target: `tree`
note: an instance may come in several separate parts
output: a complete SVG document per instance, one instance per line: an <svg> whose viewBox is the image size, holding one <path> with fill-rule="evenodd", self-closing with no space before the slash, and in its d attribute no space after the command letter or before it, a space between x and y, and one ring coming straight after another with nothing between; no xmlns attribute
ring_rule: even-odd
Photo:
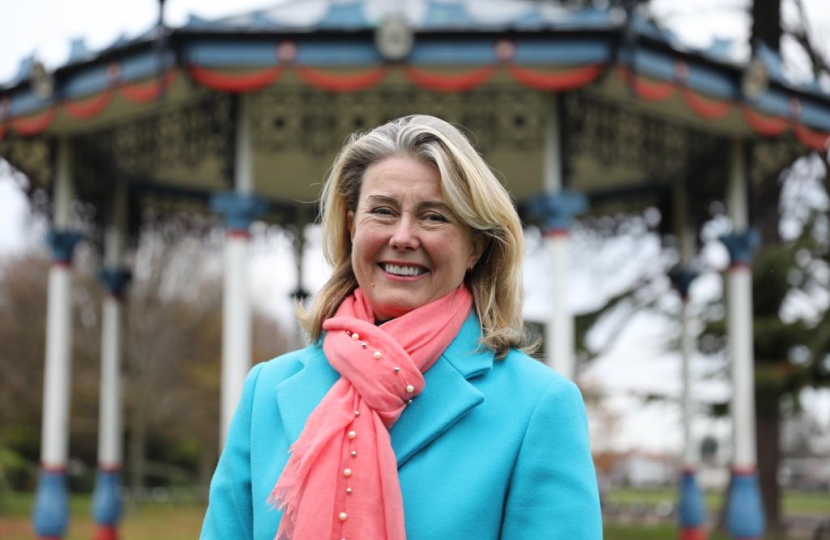
<svg viewBox="0 0 830 540"><path fill-rule="evenodd" d="M48 261L44 254L31 252L16 259L6 259L0 268L0 348L0 438L3 442L3 446L12 448L35 464L39 450L39 421L42 405L43 364L45 325L45 319L42 314L46 301L45 283ZM32 362L33 358L39 358L39 363Z"/></svg>
<svg viewBox="0 0 830 540"><path fill-rule="evenodd" d="M144 487L148 473L145 458L152 440L163 441L150 457L169 462L175 453L189 452L199 467L199 477L205 484L213 470L219 438L219 398L221 382L222 288L220 277L221 235L217 230L199 237L156 228L142 235L135 257L135 280L130 290L126 326L125 358L130 387L128 395L129 466L131 486L135 489ZM271 319L256 311L253 320L254 338L252 356L258 362L286 351L286 339Z"/></svg>
<svg viewBox="0 0 830 540"><path fill-rule="evenodd" d="M47 271L50 264L45 252L37 250L7 258L0 267L0 341L3 345L0 351L0 435L3 445L14 450L32 463L38 462L40 446L40 430L43 394L43 376ZM73 355L75 371L73 378L71 412L73 457L80 457L85 461L95 458L95 426L97 422L97 383L98 367L97 354L91 354L91 343L100 343L98 313L89 307L102 296L88 286L95 279L87 274L81 273L74 276L75 288ZM79 253L80 258L85 258L87 254Z"/></svg>
<svg viewBox="0 0 830 540"><path fill-rule="evenodd" d="M219 404L221 333L221 231L209 228L199 234L180 229L181 225L170 222L143 229L134 256L135 278L126 295L123 353L127 470L134 487L142 487L149 480L154 484L170 482L169 472L179 471L182 481L191 482L195 473L205 487L215 464L219 437ZM2 445L30 462L29 478L16 488L32 488L40 447L48 258L43 250L33 249L7 258L0 267L0 439ZM101 309L104 293L94 274L100 263L88 244L76 253L73 276L73 354L70 457L93 469L97 459L101 326ZM273 320L255 310L253 320L254 338L252 356L257 362L277 355L286 349L286 339ZM80 488L92 487L88 474Z"/></svg>

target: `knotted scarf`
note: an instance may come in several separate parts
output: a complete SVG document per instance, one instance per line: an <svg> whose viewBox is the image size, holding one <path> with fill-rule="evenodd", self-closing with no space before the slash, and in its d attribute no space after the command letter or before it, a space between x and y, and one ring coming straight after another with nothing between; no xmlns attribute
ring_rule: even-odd
<svg viewBox="0 0 830 540"><path fill-rule="evenodd" d="M267 501L285 510L275 540L338 540L342 539L405 540L404 513L395 455L391 445L389 430L412 400L425 389L423 373L431 367L457 334L470 312L472 301L469 291L463 285L450 294L376 327L373 312L360 288L344 300L334 316L322 323L326 333L323 346L328 361L341 376L310 415L299 438L291 447L289 460Z"/></svg>

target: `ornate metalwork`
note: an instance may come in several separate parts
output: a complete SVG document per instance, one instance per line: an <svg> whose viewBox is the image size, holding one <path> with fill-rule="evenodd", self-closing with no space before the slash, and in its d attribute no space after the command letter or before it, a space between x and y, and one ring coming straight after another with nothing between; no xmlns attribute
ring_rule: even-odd
<svg viewBox="0 0 830 540"><path fill-rule="evenodd" d="M247 96L255 151L263 153L299 152L329 160L353 131L367 129L407 114L424 113L440 117L462 127L482 154L498 149L535 153L543 147L546 100L560 98L566 179L574 157L590 155L608 168L622 167L643 171L645 187L661 189L628 194L667 210L665 189L677 181L686 182L692 218L699 224L711 217L711 202L723 200L729 169L730 139L644 111L634 102L603 97L592 87L558 96L508 84L493 84L465 93L428 92L406 84L394 83L355 93L329 93L306 86L279 85ZM221 160L224 178L232 180L234 152L234 97L200 90L189 103L168 103L147 115L89 131L73 138L74 173L79 197L95 209L108 208L114 180L158 180L167 169L197 168L207 160ZM791 136L768 141L756 139L751 147L750 170L754 207L774 208L779 171L805 151ZM0 155L30 178L34 187L49 187L53 173L49 138L23 138L9 133L0 143ZM180 209L184 203L171 204L177 196L168 194L158 208ZM159 197L145 192L140 199L145 202ZM184 205L195 205L205 211L202 199ZM93 219L102 223L103 213L98 210ZM770 227L778 222L769 218Z"/></svg>
<svg viewBox="0 0 830 540"><path fill-rule="evenodd" d="M683 176L703 154L714 150L724 141L721 137L652 115L625 103L601 97L590 89L567 94L564 99L564 129L567 134L565 155L591 154L603 165L610 167L626 166L644 171L649 179L657 181L668 181Z"/></svg>
<svg viewBox="0 0 830 540"><path fill-rule="evenodd" d="M31 139L7 135L5 139L0 142L0 158L4 159L15 169L29 178L34 185L45 186L50 184L53 173L53 167L50 140L42 138Z"/></svg>
<svg viewBox="0 0 830 540"><path fill-rule="evenodd" d="M749 177L754 186L768 181L771 175L776 178L783 170L794 162L799 157L810 152L793 137L789 135L772 139L757 139L752 145L747 155L750 166L748 171Z"/></svg>
<svg viewBox="0 0 830 540"><path fill-rule="evenodd" d="M308 88L284 89L277 87L252 96L250 104L254 145L258 150L268 152L299 151L318 156L328 156L337 151L354 131L373 127L400 116L418 113L434 115L465 128L479 151L485 153L494 147L535 150L541 145L543 99L554 99L549 95L513 87L490 87L465 93L444 93L428 92L407 87L383 87L359 93L333 94Z"/></svg>
<svg viewBox="0 0 830 540"><path fill-rule="evenodd" d="M233 128L230 96L206 93L198 99L181 107L158 111L154 114L102 129L77 137L75 144L77 150L113 166L113 174L148 178L157 176L157 171L174 167L195 167L205 159L232 154L229 150L230 133Z"/></svg>
<svg viewBox="0 0 830 540"><path fill-rule="evenodd" d="M668 234L672 233L672 209L671 184L685 182L689 217L692 222L699 225L712 218L712 202L723 200L728 177L730 141L728 137L709 132L636 109L634 104L613 100L599 95L592 88L565 94L563 101L563 125L566 156L591 155L607 168L622 167L643 171L643 193L651 193L651 204L658 206L662 212L661 229Z"/></svg>

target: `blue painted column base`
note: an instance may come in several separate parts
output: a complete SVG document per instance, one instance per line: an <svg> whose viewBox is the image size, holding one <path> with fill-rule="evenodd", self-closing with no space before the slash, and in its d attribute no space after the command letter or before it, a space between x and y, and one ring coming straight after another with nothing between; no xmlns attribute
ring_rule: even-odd
<svg viewBox="0 0 830 540"><path fill-rule="evenodd" d="M690 266L678 265L669 271L668 276L673 286L678 292L684 301L688 300L689 292L692 283L699 275L698 271Z"/></svg>
<svg viewBox="0 0 830 540"><path fill-rule="evenodd" d="M719 239L728 250L730 257L730 267L750 266L752 261L753 255L760 245L760 237L755 229L749 229L745 231L732 233L719 237Z"/></svg>
<svg viewBox="0 0 830 540"><path fill-rule="evenodd" d="M109 296L119 299L123 299L125 290L132 278L132 274L129 270L122 268L116 268L106 267L99 273L98 277L105 287Z"/></svg>
<svg viewBox="0 0 830 540"><path fill-rule="evenodd" d="M62 265L71 266L72 259L74 251L78 243L83 240L83 236L80 232L58 230L53 228L46 234L46 242L52 253L52 263Z"/></svg>
<svg viewBox="0 0 830 540"><path fill-rule="evenodd" d="M692 470L687 470L683 472L680 483L679 520L681 531L680 536L681 540L705 540L706 536L705 528L706 518L706 511L704 501L696 479L696 473Z"/></svg>
<svg viewBox="0 0 830 540"><path fill-rule="evenodd" d="M254 220L268 211L268 203L264 200L251 195L245 195L234 192L226 192L213 195L211 199L211 207L213 211L224 216L229 234L247 236L250 225Z"/></svg>
<svg viewBox="0 0 830 540"><path fill-rule="evenodd" d="M546 193L533 197L527 204L527 208L531 217L540 221L543 230L546 234L558 231L567 233L575 217L585 212L588 208L588 199L583 194L565 190L553 194Z"/></svg>
<svg viewBox="0 0 830 540"><path fill-rule="evenodd" d="M96 479L96 484L93 496L92 514L97 526L95 540L117 540L117 527L121 517L122 508L120 470L99 469Z"/></svg>
<svg viewBox="0 0 830 540"><path fill-rule="evenodd" d="M64 469L45 469L41 467L33 511L33 523L36 535L41 540L62 538L67 530L69 519L69 503L67 477Z"/></svg>
<svg viewBox="0 0 830 540"><path fill-rule="evenodd" d="M731 537L736 540L756 540L761 538L764 532L765 524L765 517L759 489L757 473L755 470L749 471L736 471L732 473L733 477L731 489L728 495L727 522L727 528Z"/></svg>

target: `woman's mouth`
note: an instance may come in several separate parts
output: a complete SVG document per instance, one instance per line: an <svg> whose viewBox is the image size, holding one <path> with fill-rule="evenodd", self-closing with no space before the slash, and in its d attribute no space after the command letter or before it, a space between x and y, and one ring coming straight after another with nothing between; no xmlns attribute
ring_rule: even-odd
<svg viewBox="0 0 830 540"><path fill-rule="evenodd" d="M421 266L386 263L380 263L379 266L387 273L395 276L408 277L416 277L426 272L427 270Z"/></svg>

